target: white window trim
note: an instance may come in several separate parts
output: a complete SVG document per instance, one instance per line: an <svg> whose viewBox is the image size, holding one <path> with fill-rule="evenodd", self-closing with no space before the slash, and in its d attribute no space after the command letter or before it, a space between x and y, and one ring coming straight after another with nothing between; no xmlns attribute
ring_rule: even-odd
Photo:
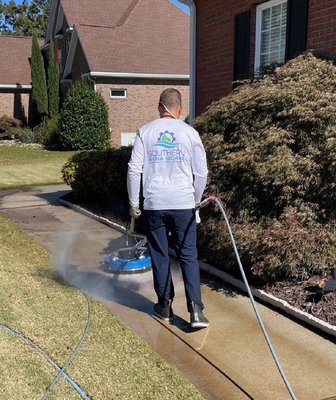
<svg viewBox="0 0 336 400"><path fill-rule="evenodd" d="M255 44L255 58L254 65L255 75L258 75L258 72L260 67L260 63L261 39L261 25L262 11L268 8L270 8L278 5L283 3L287 3L287 0L271 0L269 1L261 4L257 6L256 11L256 23Z"/></svg>
<svg viewBox="0 0 336 400"><path fill-rule="evenodd" d="M110 98L115 99L126 99L127 97L127 89L121 88L110 88ZM112 95L112 91L115 91L113 90L120 91L124 91L124 96L114 96Z"/></svg>

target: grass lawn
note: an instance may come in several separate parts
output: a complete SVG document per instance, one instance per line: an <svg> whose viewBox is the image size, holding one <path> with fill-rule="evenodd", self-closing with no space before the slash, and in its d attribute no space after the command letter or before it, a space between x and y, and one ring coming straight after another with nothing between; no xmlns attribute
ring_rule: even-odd
<svg viewBox="0 0 336 400"><path fill-rule="evenodd" d="M0 303L0 323L24 335L40 347L62 368L80 339L87 320L87 301L83 294L75 289L62 285L52 277L50 255L15 224L0 213L0 276L1 280ZM200 393L184 379L121 321L110 313L101 303L94 301L92 305L92 320L89 334L82 348L67 370L68 375L93 399L122 399L126 400L163 399L202 399ZM22 341L5 330L0 329L0 399L36 399L41 398L57 373L44 358ZM25 186L62 183L60 169L74 152L53 152L29 148L0 147L0 189L15 188ZM77 393L63 377L54 388L48 399L79 399Z"/></svg>
<svg viewBox="0 0 336 400"><path fill-rule="evenodd" d="M0 189L6 189L37 185L58 184L63 183L61 175L61 169L64 164L75 152L70 152L48 151L26 147L0 147Z"/></svg>
<svg viewBox="0 0 336 400"><path fill-rule="evenodd" d="M20 332L42 348L59 366L63 366L79 341L87 320L87 301L82 293L72 288L65 286L53 279L50 258L47 252L35 242L15 224L0 213L0 274L1 280L0 303L0 323ZM93 300L91 329L84 345L67 370L70 377L93 399L122 399L126 400L163 399L202 399L200 393L161 358L120 320L114 316L99 302ZM55 370L36 352L17 338L0 328L0 399L40 399L56 374ZM48 398L53 399L76 399L80 397L62 377Z"/></svg>

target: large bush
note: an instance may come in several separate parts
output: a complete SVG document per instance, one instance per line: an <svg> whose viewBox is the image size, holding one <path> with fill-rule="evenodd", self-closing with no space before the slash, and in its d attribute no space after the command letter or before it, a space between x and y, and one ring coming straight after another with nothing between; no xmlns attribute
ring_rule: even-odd
<svg viewBox="0 0 336 400"><path fill-rule="evenodd" d="M60 141L66 149L73 150L104 149L109 147L110 132L109 129L107 105L101 95L90 88L84 81L80 80L72 85L68 91L63 103L60 115L59 133Z"/></svg>
<svg viewBox="0 0 336 400"><path fill-rule="evenodd" d="M62 170L63 179L72 188L75 199L82 201L94 201L103 203L107 203L112 200L116 200L122 204L128 209L127 181L127 170L132 148L130 147L122 147L119 149L114 149L90 151L85 151L74 155L64 166Z"/></svg>
<svg viewBox="0 0 336 400"><path fill-rule="evenodd" d="M202 134L207 152L210 172L208 190L209 194L218 194L224 202L234 226L238 244L245 264L249 271L263 279L281 279L287 277L302 277L314 273L322 273L334 264L336 256L335 227L336 173L336 68L332 63L318 59L308 53L301 56L276 69L273 75L264 77L256 82L242 84L228 96L212 104L205 113L196 120L195 127ZM222 224L218 224L219 216L208 211L200 232L201 251L206 258L224 268L222 261L223 255L227 256L226 266L233 266L232 251Z"/></svg>
<svg viewBox="0 0 336 400"><path fill-rule="evenodd" d="M21 129L21 121L18 120L14 118L9 117L5 115L4 115L0 117L0 140L3 139L15 139L19 136Z"/></svg>
<svg viewBox="0 0 336 400"><path fill-rule="evenodd" d="M59 132L58 128L59 120L57 115L51 118L46 118L38 125L34 131L34 138L35 142L40 143L46 148L52 150L57 150L62 148L61 144L60 144L58 132Z"/></svg>

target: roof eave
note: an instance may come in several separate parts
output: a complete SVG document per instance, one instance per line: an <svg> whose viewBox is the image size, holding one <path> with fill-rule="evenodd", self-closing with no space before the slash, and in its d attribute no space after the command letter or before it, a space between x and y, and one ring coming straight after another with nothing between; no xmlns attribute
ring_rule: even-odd
<svg viewBox="0 0 336 400"><path fill-rule="evenodd" d="M0 89L32 89L32 85L28 84L0 84Z"/></svg>
<svg viewBox="0 0 336 400"><path fill-rule="evenodd" d="M92 71L81 75L84 77L88 76L94 78L100 77L115 78L133 78L146 79L150 79L179 80L189 80L190 75L186 74L167 74L147 73L143 73L121 72L110 72L96 71Z"/></svg>

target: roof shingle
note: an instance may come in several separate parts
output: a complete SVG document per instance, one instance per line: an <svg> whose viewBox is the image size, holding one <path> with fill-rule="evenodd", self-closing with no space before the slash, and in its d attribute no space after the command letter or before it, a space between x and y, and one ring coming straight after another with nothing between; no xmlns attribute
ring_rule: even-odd
<svg viewBox="0 0 336 400"><path fill-rule="evenodd" d="M91 70L97 72L115 72L161 74L176 74L189 75L189 16L167 0L108 0L61 0L63 5L67 21L75 23L77 31Z"/></svg>
<svg viewBox="0 0 336 400"><path fill-rule="evenodd" d="M81 23L90 25L115 27L119 24L122 24L123 20L127 17L134 7L138 2L138 0L60 0L69 25L71 26L76 25Z"/></svg>
<svg viewBox="0 0 336 400"><path fill-rule="evenodd" d="M29 60L31 56L32 38L28 37L10 36L0 35L0 54L2 55L0 58L0 84L10 85L14 85L18 84L23 85L27 85L31 84L31 72ZM43 45L43 40L39 38L39 44Z"/></svg>

